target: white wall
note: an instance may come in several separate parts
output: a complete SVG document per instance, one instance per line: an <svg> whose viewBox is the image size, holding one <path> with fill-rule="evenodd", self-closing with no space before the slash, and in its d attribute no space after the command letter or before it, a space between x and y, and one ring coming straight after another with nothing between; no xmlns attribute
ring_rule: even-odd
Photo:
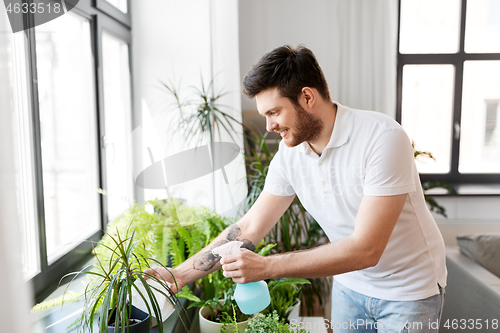
<svg viewBox="0 0 500 333"><path fill-rule="evenodd" d="M395 118L396 86L396 36L392 33L397 27L397 0L375 1L339 0L310 0L306 2L298 0L240 0L240 74L242 79L251 68L264 54L281 45L288 44L294 46L303 43L315 53L328 81L332 97L341 103L352 107L378 110ZM448 245L455 245L455 234L471 232L500 232L500 197L436 197L437 202L447 209L448 219L434 215ZM252 110L256 109L254 101L243 97L242 102L242 109L252 117ZM371 65L377 66L376 75L365 77L364 68ZM377 46L394 50L379 53ZM377 31L384 31L389 34L385 36L377 35ZM378 84L388 87L383 90L377 90ZM384 24L386 29L375 29ZM363 38L356 37L359 33ZM359 56L361 51L365 56ZM371 79L378 76L378 80Z"/></svg>
<svg viewBox="0 0 500 333"><path fill-rule="evenodd" d="M279 46L287 44L294 46L302 44L311 49L315 54L328 82L332 99L354 108L375 110L394 116L396 99L396 72L397 0L364 1L360 0L275 0L271 1L261 0L240 0L240 46L241 76L244 77L255 63L266 53ZM243 98L242 110L255 110L255 103Z"/></svg>
<svg viewBox="0 0 500 333"><path fill-rule="evenodd" d="M181 88L181 98L189 98L193 95L190 86L200 87L202 76L207 86L211 77L215 75L215 93L222 89L229 93L220 103L231 106L232 115L236 118L241 118L240 82L238 60L238 45L237 41L238 25L237 2L229 0L206 1L202 0L177 1L172 0L150 0L132 3L133 70L135 133L135 144L135 148L142 148L142 156L136 156L135 175L151 164L146 147L152 147L155 161L194 147L194 143L189 146L179 133L174 133L178 123L178 112L172 111L173 98L161 86L160 82L170 83ZM218 172L177 186L168 187L173 196L187 199L189 204L199 204L216 209L220 213L230 210L232 206L222 179L222 173ZM225 168L229 178L235 202L240 202L246 197L246 183L240 181L245 177L244 158L240 156ZM165 190L145 190L145 199L166 197ZM226 136L221 141L230 141ZM241 148L243 143L237 142Z"/></svg>

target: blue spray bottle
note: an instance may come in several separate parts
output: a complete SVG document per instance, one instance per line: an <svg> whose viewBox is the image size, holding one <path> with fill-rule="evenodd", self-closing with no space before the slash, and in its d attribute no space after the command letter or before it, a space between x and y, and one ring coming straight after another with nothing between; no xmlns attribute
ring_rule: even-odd
<svg viewBox="0 0 500 333"><path fill-rule="evenodd" d="M234 298L241 312L248 315L257 313L265 309L270 303L270 296L267 284L265 281L260 281L256 282L252 282L244 284L237 284L234 295ZM239 241L233 241L213 249L212 253L216 255L223 256L235 254L239 252L240 248L243 243Z"/></svg>

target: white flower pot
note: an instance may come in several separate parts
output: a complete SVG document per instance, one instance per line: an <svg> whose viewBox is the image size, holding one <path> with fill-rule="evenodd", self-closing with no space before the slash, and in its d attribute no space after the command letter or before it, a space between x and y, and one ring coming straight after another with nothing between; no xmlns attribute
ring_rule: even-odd
<svg viewBox="0 0 500 333"><path fill-rule="evenodd" d="M200 333L220 333L223 324L216 322L211 321L204 318L210 313L210 309L206 307L202 307L199 311ZM244 331L248 324L248 320L245 321L241 322L240 321L237 325L240 332ZM233 328L230 326L229 332L234 332Z"/></svg>
<svg viewBox="0 0 500 333"><path fill-rule="evenodd" d="M297 323L299 318L299 314L301 302L300 299L297 304L297 305L294 306L288 317L288 319L290 322L294 322Z"/></svg>

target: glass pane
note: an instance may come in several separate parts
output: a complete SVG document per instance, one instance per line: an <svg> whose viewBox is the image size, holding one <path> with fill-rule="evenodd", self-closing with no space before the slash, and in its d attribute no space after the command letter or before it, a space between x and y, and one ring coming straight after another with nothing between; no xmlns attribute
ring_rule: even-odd
<svg viewBox="0 0 500 333"><path fill-rule="evenodd" d="M98 170L96 130L94 67L91 46L91 33L89 20L68 12L59 18L36 28L38 82L40 111L45 218L48 258L49 264L100 229L100 211L98 191Z"/></svg>
<svg viewBox="0 0 500 333"><path fill-rule="evenodd" d="M467 1L466 29L465 40L465 51L471 53L479 53L500 52L500 0L475 0L473 1Z"/></svg>
<svg viewBox="0 0 500 333"><path fill-rule="evenodd" d="M459 172L464 173L500 173L500 61L465 61L464 66L463 95L462 100L462 117L460 145Z"/></svg>
<svg viewBox="0 0 500 333"><path fill-rule="evenodd" d="M27 50L25 43L25 35L21 33L13 34L4 7L0 5L0 109L11 114L13 119L12 127L14 136L14 158L15 168L14 173L16 186L13 195L17 195L17 210L19 214L18 219L21 237L21 257L23 269L23 277L28 280L40 272L39 248L36 206L32 138L30 97L29 92Z"/></svg>
<svg viewBox="0 0 500 333"><path fill-rule="evenodd" d="M402 125L415 145L415 149L432 153L435 160L423 157L416 159L417 169L422 173L448 173L450 168L451 142L451 128L453 109L454 65L408 65L403 67L402 121Z"/></svg>
<svg viewBox="0 0 500 333"><path fill-rule="evenodd" d="M461 0L401 0L401 6L400 29L400 53L454 53L458 52L460 25L460 12Z"/></svg>
<svg viewBox="0 0 500 333"><path fill-rule="evenodd" d="M131 145L130 139L131 127L131 116L130 75L128 49L127 43L108 34L103 32L103 68L104 90L105 135L104 142L106 153L106 162L108 213L109 222L119 216L128 206L133 199L133 187Z"/></svg>
<svg viewBox="0 0 500 333"><path fill-rule="evenodd" d="M127 13L128 9L127 0L105 0L117 8L124 13Z"/></svg>

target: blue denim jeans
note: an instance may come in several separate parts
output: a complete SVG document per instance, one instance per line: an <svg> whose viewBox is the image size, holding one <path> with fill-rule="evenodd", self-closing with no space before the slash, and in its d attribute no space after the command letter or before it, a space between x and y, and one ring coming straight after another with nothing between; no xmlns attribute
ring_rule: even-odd
<svg viewBox="0 0 500 333"><path fill-rule="evenodd" d="M389 301L366 296L353 291L334 281L332 295L332 321L330 326L333 328L333 332L386 333L394 333L398 332L407 333L419 332L420 333L437 333L439 329L439 325L445 297L445 292L444 288L439 287L440 293L425 299L413 301Z"/></svg>

